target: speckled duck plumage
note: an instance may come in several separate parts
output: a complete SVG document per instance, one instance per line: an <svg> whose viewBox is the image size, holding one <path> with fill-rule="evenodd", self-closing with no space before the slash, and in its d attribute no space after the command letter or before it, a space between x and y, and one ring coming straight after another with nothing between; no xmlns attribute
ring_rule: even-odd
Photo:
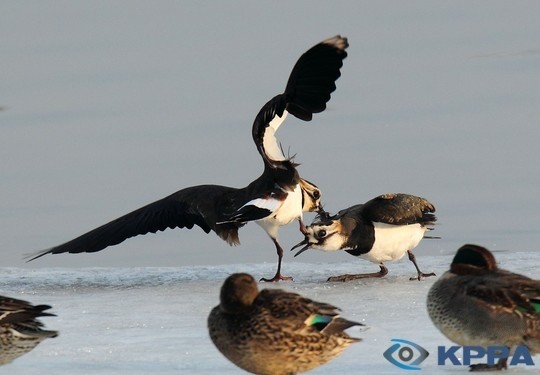
<svg viewBox="0 0 540 375"><path fill-rule="evenodd" d="M223 355L240 368L255 374L293 374L307 371L324 364L337 356L349 345L362 339L350 337L344 330L362 324L346 320L338 316L338 308L329 304L313 301L296 294L277 289L265 289L259 292L256 281L249 274L239 273L227 277L221 289L220 304L213 308L208 318L209 334L214 344Z"/></svg>
<svg viewBox="0 0 540 375"><path fill-rule="evenodd" d="M25 301L7 297L0 296L0 365L4 365L25 354L33 349L42 341L48 338L56 337L59 334L55 331L42 330L43 324L36 319L37 317L50 316L54 316L54 314L43 312L51 307L47 305L38 305L34 306Z"/></svg>
<svg viewBox="0 0 540 375"><path fill-rule="evenodd" d="M428 313L435 326L448 338L459 345L473 345L482 346L499 345L511 348L521 344L527 346L531 354L540 353L540 280L536 280L498 268L493 254L485 248L475 245L464 245L457 252L451 264L450 270L435 282L428 293L427 302ZM506 360L497 364L494 369L506 368ZM470 369L485 369L487 365L479 365Z"/></svg>

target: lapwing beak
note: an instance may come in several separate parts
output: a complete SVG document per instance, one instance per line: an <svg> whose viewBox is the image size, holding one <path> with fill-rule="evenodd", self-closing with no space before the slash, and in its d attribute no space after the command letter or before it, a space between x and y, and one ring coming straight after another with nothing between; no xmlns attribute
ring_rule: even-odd
<svg viewBox="0 0 540 375"><path fill-rule="evenodd" d="M319 206L319 210L318 208L317 213L319 219L325 221L323 220L327 220L330 218L330 214L327 211L326 212L322 206Z"/></svg>
<svg viewBox="0 0 540 375"><path fill-rule="evenodd" d="M306 237L303 241L299 243L292 248L291 247L291 251L301 246L305 245L304 247L297 252L294 256L295 257L307 250L311 247L311 244L309 242L308 237Z"/></svg>

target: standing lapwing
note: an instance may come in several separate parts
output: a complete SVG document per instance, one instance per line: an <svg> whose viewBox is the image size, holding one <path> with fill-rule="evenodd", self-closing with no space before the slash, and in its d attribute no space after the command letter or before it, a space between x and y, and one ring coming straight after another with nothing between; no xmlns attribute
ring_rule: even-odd
<svg viewBox="0 0 540 375"><path fill-rule="evenodd" d="M425 199L411 195L398 193L381 195L363 204L359 204L340 211L335 216L320 215L321 221L308 226L304 241L294 246L292 250L303 245L306 245L294 255L296 256L310 248L328 251L344 250L350 254L370 261L379 264L380 271L375 273L333 276L327 281L346 281L363 278L376 277L384 277L388 272L383 262L402 258L406 252L410 261L412 261L417 271L417 276L413 280L436 275L432 273L426 274L420 271L412 251L424 237L425 232L436 222L435 207Z"/></svg>
<svg viewBox="0 0 540 375"><path fill-rule="evenodd" d="M335 81L339 78L348 45L347 39L338 35L323 41L310 49L301 56L292 70L284 92L276 96L265 104L255 118L252 129L252 136L264 163L264 170L261 176L244 188L237 188L214 185L202 185L185 188L171 195L136 210L65 243L37 253L30 260L49 254L95 252L120 243L131 237L178 227L191 229L196 224L207 233L213 230L221 238L231 245L239 244L238 229L250 221L255 221L265 230L274 243L278 254L278 267L274 277L264 281L275 281L289 278L281 275L281 260L284 252L278 242L278 228L296 219L300 221L300 228L305 231L302 221L302 210L316 211L320 209L320 191L316 186L300 178L295 163L284 155L275 134L289 112L303 121L310 121L313 114L324 111L332 93L336 88Z"/></svg>
<svg viewBox="0 0 540 375"><path fill-rule="evenodd" d="M55 315L44 311L51 308L51 306L45 305L32 305L25 301L8 297L0 296L0 365L5 365L35 348L40 342L48 338L52 338L57 336L59 332L42 329L43 324L35 318Z"/></svg>
<svg viewBox="0 0 540 375"><path fill-rule="evenodd" d="M506 356L501 352L497 364L479 364L471 365L471 371L498 370L506 369L508 358L518 346L526 347L531 355L540 353L540 281L498 268L495 258L491 252L485 248L477 245L467 244L458 249L448 270L431 287L427 297L427 309L432 322L447 338L459 345L484 347L507 346Z"/></svg>
<svg viewBox="0 0 540 375"><path fill-rule="evenodd" d="M219 351L238 367L255 374L294 374L311 370L324 364L336 357L351 344L362 340L350 336L343 331L351 327L364 325L340 317L338 308L330 304L317 302L297 294L278 289L268 289L258 290L257 284L250 274L238 273L228 277L221 288L220 304L212 309L208 318L208 326L210 338Z"/></svg>

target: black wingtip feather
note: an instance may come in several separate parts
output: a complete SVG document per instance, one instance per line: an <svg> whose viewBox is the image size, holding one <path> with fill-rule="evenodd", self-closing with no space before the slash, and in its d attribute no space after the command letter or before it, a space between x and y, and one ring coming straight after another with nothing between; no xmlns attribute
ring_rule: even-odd
<svg viewBox="0 0 540 375"><path fill-rule="evenodd" d="M304 121L311 121L314 113L320 113L326 109L326 103L331 99L331 93L335 91L336 87L335 81L341 76L340 70L343 65L343 59L347 57L346 49L348 45L347 38L337 35L317 44L302 55L293 67L284 93L273 98L264 105L257 115L253 124L252 135L258 150L267 165L275 169L280 168L284 169L282 163L271 160L266 154L263 143L264 136L267 128L273 119L277 116L281 117L285 109L294 116Z"/></svg>
<svg viewBox="0 0 540 375"><path fill-rule="evenodd" d="M26 262L32 261L48 254L73 253L88 253L97 252L111 246L117 245L132 237L165 230L169 228L186 228L191 229L196 225L200 227L208 234L212 229L217 232L224 229L217 228L213 218L207 218L215 214L213 210L215 204L223 195L230 194L238 189L216 185L200 185L183 189L164 198L133 211L86 233L70 241L54 247L28 255ZM226 229L233 232L235 227Z"/></svg>
<svg viewBox="0 0 540 375"><path fill-rule="evenodd" d="M326 103L330 100L330 95L336 88L335 82L341 75L340 69L343 65L343 60L348 56L345 50L348 46L347 39L337 35L318 44L303 54L297 62L292 71L286 87L285 93L288 103L287 109L290 113L299 118L306 121L310 121L306 119L305 113L308 112L312 114L322 112L326 107Z"/></svg>
<svg viewBox="0 0 540 375"><path fill-rule="evenodd" d="M50 253L50 249L46 249L48 250L45 250L30 254L24 256L25 262L26 263L30 262L34 260L44 256Z"/></svg>

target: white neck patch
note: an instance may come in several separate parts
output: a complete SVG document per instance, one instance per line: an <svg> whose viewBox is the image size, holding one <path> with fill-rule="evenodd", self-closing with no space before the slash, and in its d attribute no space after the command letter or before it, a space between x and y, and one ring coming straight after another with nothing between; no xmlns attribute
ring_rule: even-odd
<svg viewBox="0 0 540 375"><path fill-rule="evenodd" d="M268 127L266 128L263 139L263 146L267 157L272 160L277 161L285 161L286 159L283 153L275 135L276 132L287 116L288 112L284 110L282 117L276 115L270 122Z"/></svg>

